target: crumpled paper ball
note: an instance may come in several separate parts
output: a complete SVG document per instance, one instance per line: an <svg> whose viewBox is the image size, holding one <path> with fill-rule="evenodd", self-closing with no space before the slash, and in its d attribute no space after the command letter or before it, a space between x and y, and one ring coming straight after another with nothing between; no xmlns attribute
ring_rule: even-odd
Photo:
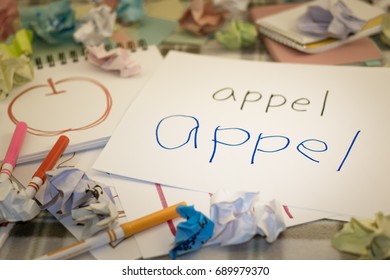
<svg viewBox="0 0 390 280"><path fill-rule="evenodd" d="M102 44L108 38L112 36L115 24L116 18L116 13L112 11L110 7L104 4L90 10L87 16L83 19L81 24L74 33L73 36L76 42L80 42L88 46L96 46Z"/></svg>
<svg viewBox="0 0 390 280"><path fill-rule="evenodd" d="M118 212L113 200L107 190L108 188L103 184L90 179L85 172L79 169L66 167L51 170L47 172L47 185L43 194L42 204L44 209L49 208L52 213L54 212L60 218L71 215L75 222L84 225L83 234L83 238L88 237L99 231L109 229L117 225Z"/></svg>
<svg viewBox="0 0 390 280"><path fill-rule="evenodd" d="M361 30L367 22L358 18L357 18L344 2L340 0L332 4L331 0L316 0L313 4L308 6L307 12L298 18L298 28L302 31L313 34L325 36L338 39L346 39L351 33L355 33Z"/></svg>
<svg viewBox="0 0 390 280"><path fill-rule="evenodd" d="M390 259L390 215L385 215L381 212L376 214L375 219L360 220L355 218L351 218L350 222L343 225L343 228L337 233L333 237L331 241L332 242L332 246L340 251L356 255L363 259L375 259L379 260L386 259Z"/></svg>
<svg viewBox="0 0 390 280"><path fill-rule="evenodd" d="M8 179L0 183L0 224L6 222L11 222L28 221L36 217L40 213L41 209L37 202L33 198L29 197L24 188L20 188L17 184Z"/></svg>
<svg viewBox="0 0 390 280"><path fill-rule="evenodd" d="M116 12L118 20L123 24L130 24L141 20L143 17L145 13L142 0L120 0L117 6L116 7Z"/></svg>
<svg viewBox="0 0 390 280"><path fill-rule="evenodd" d="M184 13L178 21L181 27L186 30L198 36L202 36L213 33L223 25L225 21L225 19L229 16L229 12L225 10L219 10L215 8L211 0L206 1L202 0L191 0L189 7Z"/></svg>
<svg viewBox="0 0 390 280"><path fill-rule="evenodd" d="M283 232L286 228L283 216L283 208L281 204L275 200L270 201L266 203L260 201L260 195L256 192L238 192L222 189L215 192L211 198L210 219L215 223L214 234L208 243L213 244L219 243L223 246L243 243L251 239L254 235L258 234L266 238L267 242L271 243L275 241L281 232Z"/></svg>
<svg viewBox="0 0 390 280"><path fill-rule="evenodd" d="M26 6L19 9L20 17L22 26L26 29L32 30L34 34L48 44L59 44L72 38L75 28L75 14L71 7L71 0L60 0L44 5L36 5Z"/></svg>
<svg viewBox="0 0 390 280"><path fill-rule="evenodd" d="M19 57L8 57L0 48L0 100L5 99L13 88L15 86L23 84L33 79L34 75L34 68L29 58L23 55Z"/></svg>
<svg viewBox="0 0 390 280"><path fill-rule="evenodd" d="M202 213L195 210L194 206L187 206L179 205L176 210L186 221L179 223L177 227L177 232L175 238L175 243L174 247L170 250L169 254L172 259L176 259L177 256L197 250L198 250L210 239L213 234L214 223Z"/></svg>
<svg viewBox="0 0 390 280"><path fill-rule="evenodd" d="M109 71L119 71L121 77L130 77L139 74L141 71L141 67L139 63L133 58L129 49L117 48L113 49L109 51L106 51L103 44L97 46L86 46L88 62L102 69Z"/></svg>
<svg viewBox="0 0 390 280"><path fill-rule="evenodd" d="M6 99L13 87L23 84L33 79L34 75L34 68L31 61L28 56L32 54L32 49L31 45L32 37L32 32L24 29L18 31L10 41L10 43L6 43L0 44L0 100Z"/></svg>
<svg viewBox="0 0 390 280"><path fill-rule="evenodd" d="M32 53L32 44L33 34L30 30L22 29L18 31L17 31L14 36L10 39L8 43L4 43L0 44L0 49L9 57L18 57L22 55L30 56Z"/></svg>
<svg viewBox="0 0 390 280"><path fill-rule="evenodd" d="M248 22L238 21L237 19L233 19L228 26L224 30L216 31L216 40L226 48L234 50L235 49L239 49L243 47L247 47L252 45L256 42L257 36L257 31L256 26Z"/></svg>

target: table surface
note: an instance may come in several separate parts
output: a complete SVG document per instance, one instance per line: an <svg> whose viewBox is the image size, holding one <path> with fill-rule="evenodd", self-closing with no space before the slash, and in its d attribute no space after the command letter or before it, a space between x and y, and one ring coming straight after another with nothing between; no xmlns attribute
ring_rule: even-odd
<svg viewBox="0 0 390 280"><path fill-rule="evenodd" d="M284 231L274 243L268 244L263 237L257 236L244 244L222 247L217 245L205 247L201 250L178 257L178 259L232 259L241 260L245 259L274 260L290 259L295 260L327 260L356 259L356 256L339 252L331 246L331 237L342 228L343 222L331 220L321 220L291 227ZM0 260L24 260L33 259L47 253L71 244L77 241L65 227L54 218L48 211L44 210L34 220L16 224L8 239L0 250ZM228 51L224 49L211 38L204 45L198 46L179 44L174 45L163 43L159 45L162 55L173 49L203 54L261 61L273 61L259 39L256 45L249 49L234 51ZM383 52L384 56L384 65L390 61L390 53L389 48L381 43L378 36L373 38ZM74 259L93 259L92 254L86 253ZM169 259L169 256L163 256L156 259ZM30 1L36 3L40 1Z"/></svg>

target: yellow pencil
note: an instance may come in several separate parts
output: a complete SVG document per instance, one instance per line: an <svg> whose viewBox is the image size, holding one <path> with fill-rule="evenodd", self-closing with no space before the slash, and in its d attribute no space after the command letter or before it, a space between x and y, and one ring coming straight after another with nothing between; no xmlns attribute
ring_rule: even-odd
<svg viewBox="0 0 390 280"><path fill-rule="evenodd" d="M42 260L57 259L68 259L86 252L92 249L97 248L115 241L127 238L137 233L178 217L180 216L175 209L180 205L186 205L185 201L177 204L153 213L132 221L125 223L114 229L98 234L87 239L65 247L42 256L36 259Z"/></svg>

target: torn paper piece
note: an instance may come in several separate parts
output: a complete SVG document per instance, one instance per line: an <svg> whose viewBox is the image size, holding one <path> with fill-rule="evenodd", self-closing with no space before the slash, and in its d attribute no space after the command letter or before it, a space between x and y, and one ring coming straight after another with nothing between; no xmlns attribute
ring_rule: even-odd
<svg viewBox="0 0 390 280"><path fill-rule="evenodd" d="M26 6L19 10L22 26L27 29L32 30L35 35L47 43L52 44L59 44L73 38L72 37L75 27L75 15L72 9L70 0L60 0L58 1L54 1L48 4Z"/></svg>
<svg viewBox="0 0 390 280"><path fill-rule="evenodd" d="M117 17L119 21L123 24L130 24L138 21L142 19L145 13L143 6L143 1L141 0L120 0L117 6L116 11Z"/></svg>
<svg viewBox="0 0 390 280"><path fill-rule="evenodd" d="M94 181L88 178L84 171L76 168L59 168L47 172L47 184L43 198L43 208L52 207L52 212L56 213L59 219L68 215L72 215L77 223L84 224L85 228L83 230L84 238L101 230L110 228L116 225L118 214L116 207L110 194L107 187L103 184Z"/></svg>
<svg viewBox="0 0 390 280"><path fill-rule="evenodd" d="M0 41L5 40L11 35L14 33L15 29L15 22L19 15L17 7L18 1L12 0L2 0L0 3Z"/></svg>
<svg viewBox="0 0 390 280"><path fill-rule="evenodd" d="M187 220L178 224L176 230L175 243L174 247L170 250L169 254L172 259L176 259L177 256L197 250L198 250L212 237L213 233L214 223L208 218L200 212L195 210L194 206L177 206L177 212Z"/></svg>
<svg viewBox="0 0 390 280"><path fill-rule="evenodd" d="M307 12L298 18L298 28L302 31L317 35L325 35L328 37L339 39L346 39L351 34L353 34L361 30L367 22L354 16L352 12L343 1L338 1L332 4L330 0L316 0L313 4L308 6Z"/></svg>
<svg viewBox="0 0 390 280"><path fill-rule="evenodd" d="M238 21L237 19L233 19L230 23L226 29L222 30L216 32L216 40L227 49L238 49L243 47L247 47L252 45L256 42L257 36L257 31L255 25L248 22Z"/></svg>
<svg viewBox="0 0 390 280"><path fill-rule="evenodd" d="M120 77L130 77L135 75L141 72L141 66L135 61L131 55L131 51L127 49L120 48L116 48L109 51L106 51L103 44L98 46L92 47L87 47L87 60L92 64L101 68L105 70L110 71L116 70L120 72Z"/></svg>
<svg viewBox="0 0 390 280"><path fill-rule="evenodd" d="M113 34L114 27L116 19L116 14L112 11L110 7L106 5L101 5L97 7L92 9L91 9L81 25L76 31L73 35L75 41L80 42L88 46L94 46L102 44L103 42Z"/></svg>
<svg viewBox="0 0 390 280"><path fill-rule="evenodd" d="M214 32L223 25L225 19L229 16L229 12L225 10L217 10L211 1L197 0L192 0L189 7L178 21L181 27L186 30L196 35L201 36L209 34Z"/></svg>
<svg viewBox="0 0 390 280"><path fill-rule="evenodd" d="M29 197L24 188L19 187L17 184L10 179L6 179L6 180L0 183L0 224L6 222L11 222L28 221L36 217L40 213L41 209L37 203L33 198Z"/></svg>
<svg viewBox="0 0 390 280"><path fill-rule="evenodd" d="M362 259L378 259L376 260L390 259L390 215L386 216L380 212L376 214L375 219L360 220L353 217L349 223L344 224L343 228L337 233L336 233L332 239L332 243L333 247L341 251L359 256Z"/></svg>
<svg viewBox="0 0 390 280"><path fill-rule="evenodd" d="M235 192L227 190L218 190L211 198L210 218L215 224L214 234L212 238L208 243L212 244L219 243L223 246L243 243L249 240L256 234L258 234L265 237L267 242L272 242L276 240L280 233L286 229L286 226L283 217L283 209L281 204L274 200L264 203L260 201L259 193L253 192Z"/></svg>

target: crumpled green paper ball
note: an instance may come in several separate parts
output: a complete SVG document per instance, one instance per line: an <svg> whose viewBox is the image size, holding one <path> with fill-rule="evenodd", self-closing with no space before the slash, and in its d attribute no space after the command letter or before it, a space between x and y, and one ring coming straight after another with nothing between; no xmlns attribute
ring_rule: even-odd
<svg viewBox="0 0 390 280"><path fill-rule="evenodd" d="M18 57L24 54L24 55L29 56L32 54L32 44L33 34L30 30L22 29L15 33L15 34L9 41L11 42L9 43L4 43L0 44L0 48L7 56L12 57Z"/></svg>
<svg viewBox="0 0 390 280"><path fill-rule="evenodd" d="M6 98L9 94L13 87L19 85L23 84L33 79L34 75L33 67L30 59L24 55L17 57L9 57L3 53L0 48L0 101Z"/></svg>
<svg viewBox="0 0 390 280"><path fill-rule="evenodd" d="M216 32L216 40L221 44L228 49L237 49L250 46L256 42L257 36L257 31L255 25L248 22L238 21L237 19L233 19L225 30L223 30Z"/></svg>
<svg viewBox="0 0 390 280"><path fill-rule="evenodd" d="M33 79L34 75L34 71L33 66L29 57L32 53L32 47L31 43L33 35L29 30L21 29L11 38L9 43L0 44L0 101L7 97L14 86L23 84Z"/></svg>
<svg viewBox="0 0 390 280"><path fill-rule="evenodd" d="M353 254L358 255L360 259L378 259L376 260L390 259L390 215L385 216L382 212L378 212L374 220L359 220L353 217L350 222L345 224L341 230L337 233L336 233L332 239L332 246L340 251Z"/></svg>

